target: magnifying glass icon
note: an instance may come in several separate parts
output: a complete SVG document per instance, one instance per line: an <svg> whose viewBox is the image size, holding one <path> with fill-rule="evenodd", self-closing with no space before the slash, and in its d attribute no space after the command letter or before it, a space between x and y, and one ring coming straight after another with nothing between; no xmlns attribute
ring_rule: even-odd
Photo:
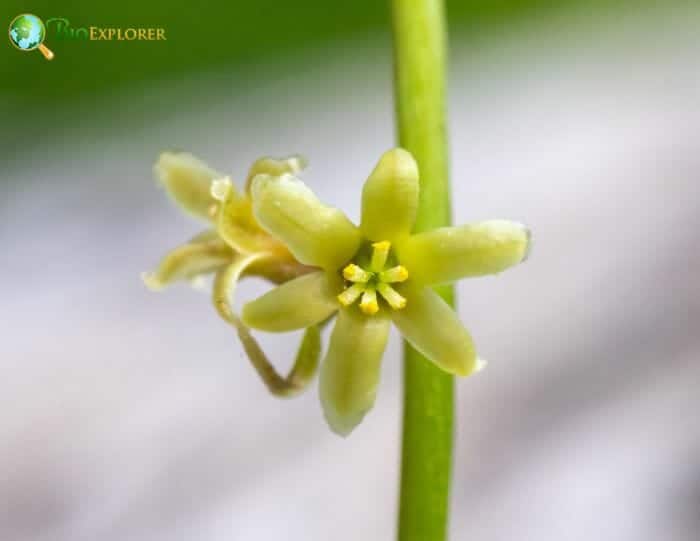
<svg viewBox="0 0 700 541"><path fill-rule="evenodd" d="M30 51L38 49L47 60L52 60L55 54L47 47L43 43L46 36L46 29L42 20L38 17L32 14L21 14L14 18L10 24L9 29L9 34L10 42L18 49L22 51Z"/></svg>

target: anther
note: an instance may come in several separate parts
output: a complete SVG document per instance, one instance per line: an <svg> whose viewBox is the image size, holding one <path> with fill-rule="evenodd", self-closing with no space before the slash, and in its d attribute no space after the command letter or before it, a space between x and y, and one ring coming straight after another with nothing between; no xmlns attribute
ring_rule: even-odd
<svg viewBox="0 0 700 541"><path fill-rule="evenodd" d="M406 268L401 265L399 265L381 272L380 271L379 278L382 282L391 283L401 282L405 281L408 277L408 272Z"/></svg>
<svg viewBox="0 0 700 541"><path fill-rule="evenodd" d="M353 284L353 285L345 290L337 296L338 301L344 306L348 306L355 302L364 291L364 284Z"/></svg>
<svg viewBox="0 0 700 541"><path fill-rule="evenodd" d="M357 283L365 283L369 281L372 277L372 273L366 271L360 267L354 264L348 264L343 270L343 276L346 280Z"/></svg>
<svg viewBox="0 0 700 541"><path fill-rule="evenodd" d="M378 312L379 308L375 290L373 287L369 287L364 291L360 304L360 308L365 314L372 315Z"/></svg>

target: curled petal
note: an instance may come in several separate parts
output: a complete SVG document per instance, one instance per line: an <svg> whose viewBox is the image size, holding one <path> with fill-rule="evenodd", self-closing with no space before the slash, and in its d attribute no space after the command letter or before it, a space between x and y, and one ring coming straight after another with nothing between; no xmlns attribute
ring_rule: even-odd
<svg viewBox="0 0 700 541"><path fill-rule="evenodd" d="M245 304L242 311L242 319L246 326L271 332L284 332L311 326L324 320L340 307L336 296L343 287L331 277L322 271L316 271L284 283L256 299Z"/></svg>
<svg viewBox="0 0 700 541"><path fill-rule="evenodd" d="M381 360L386 346L391 321L381 314L370 317L365 316L355 307L348 307L340 311L330 339L329 349L322 364L320 379L320 396L325 417L331 429L338 434L344 436L348 435L373 406L380 375Z"/></svg>
<svg viewBox="0 0 700 541"><path fill-rule="evenodd" d="M272 238L260 228L252 214L252 205L249 197L238 195L229 178L221 178L213 181L211 185L211 194L219 203L216 215L216 225L219 235L231 246L237 251L243 253L251 253L264 251L280 253L288 253L281 243Z"/></svg>
<svg viewBox="0 0 700 541"><path fill-rule="evenodd" d="M401 262L408 270L412 279L422 284L432 285L450 282L466 277L497 273L521 262L527 257L530 244L530 232L526 227L519 223L502 220L494 220L453 227L441 228L412 236L401 246L399 256Z"/></svg>
<svg viewBox="0 0 700 541"><path fill-rule="evenodd" d="M210 186L213 179L223 176L189 153L182 153L164 152L160 157L154 168L156 176L176 203L187 212L201 219L210 220L213 216L213 210L215 202L210 193Z"/></svg>
<svg viewBox="0 0 700 541"><path fill-rule="evenodd" d="M144 282L151 290L159 290L178 280L191 280L203 274L213 272L230 262L234 255L233 250L220 239L212 236L211 232L206 231L193 239L188 243L174 249L165 256L155 270L142 276Z"/></svg>
<svg viewBox="0 0 700 541"><path fill-rule="evenodd" d="M279 176L285 173L296 175L307 167L307 159L300 155L293 155L285 158L278 158L264 157L255 161L250 168L246 182L246 192L250 191L253 178L260 174L266 174L272 176Z"/></svg>
<svg viewBox="0 0 700 541"><path fill-rule="evenodd" d="M257 261L263 260L268 256L265 254L248 254L237 256L228 266L217 273L214 283L213 290L213 303L221 317L227 321L234 317L233 304L233 300L237 283L247 268Z"/></svg>
<svg viewBox="0 0 700 541"><path fill-rule="evenodd" d="M339 210L323 205L309 188L302 182L288 173L278 177L259 175L255 177L252 187L253 211L261 226L286 245L295 258L304 264L316 266L335 271L343 267L357 251L361 240L359 229Z"/></svg>
<svg viewBox="0 0 700 541"><path fill-rule="evenodd" d="M477 359L474 345L470 336L451 307L430 288L401 291L407 297L407 303L403 309L391 311L391 317L398 328L409 343L425 356L446 372L462 376L469 375L477 368Z"/></svg>
<svg viewBox="0 0 700 541"><path fill-rule="evenodd" d="M409 234L414 223L417 209L419 189L417 164L409 152L398 147L385 153L363 186L361 229L366 238L374 241L393 240Z"/></svg>
<svg viewBox="0 0 700 541"><path fill-rule="evenodd" d="M254 254L245 256L240 256L228 267L217 274L213 290L213 302L219 314L236 329L238 336L249 359L261 378L272 394L282 397L289 397L297 395L306 388L315 374L319 362L321 347L320 329L316 325L308 327L303 336L292 368L286 377L281 377L247 327L233 310L233 298L237 282L248 266L258 260L265 258L265 254Z"/></svg>

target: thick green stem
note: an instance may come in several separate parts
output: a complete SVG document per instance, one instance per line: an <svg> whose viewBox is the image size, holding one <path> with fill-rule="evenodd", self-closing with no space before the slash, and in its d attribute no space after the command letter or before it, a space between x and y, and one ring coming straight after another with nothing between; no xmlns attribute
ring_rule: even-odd
<svg viewBox="0 0 700 541"><path fill-rule="evenodd" d="M400 146L410 151L418 162L420 174L420 202L415 231L422 231L450 224L450 213L445 95L446 79L446 32L443 0L392 0L395 59L395 94ZM404 402L399 534L400 541L438 541L446 539L447 533L453 426L453 378L436 367L406 343L404 369ZM452 288L440 288L439 292L446 301L453 304Z"/></svg>

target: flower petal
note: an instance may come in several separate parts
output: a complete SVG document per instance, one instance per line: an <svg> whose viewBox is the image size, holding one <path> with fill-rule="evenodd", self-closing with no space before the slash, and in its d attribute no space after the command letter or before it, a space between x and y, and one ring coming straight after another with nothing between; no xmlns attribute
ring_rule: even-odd
<svg viewBox="0 0 700 541"><path fill-rule="evenodd" d="M281 255L291 256L284 246L260 228L252 213L252 206L250 198L237 193L230 179L228 177L214 180L211 186L211 194L219 203L216 215L216 225L219 235L238 252L245 253L252 253L264 251Z"/></svg>
<svg viewBox="0 0 700 541"><path fill-rule="evenodd" d="M237 255L228 266L218 272L215 279L212 292L212 301L219 315L225 320L230 322L235 316L233 309L233 300L238 282L247 268L255 262L267 258L267 254L259 253L255 254Z"/></svg>
<svg viewBox="0 0 700 541"><path fill-rule="evenodd" d="M411 345L446 372L462 376L468 375L475 370L477 362L476 352L471 338L453 310L445 301L429 288L402 290L407 299L407 304L403 309L391 311L391 317L398 328Z"/></svg>
<svg viewBox="0 0 700 541"><path fill-rule="evenodd" d="M306 274L318 271L317 267L310 267L302 264L292 258L290 254L285 257L279 257L271 253L269 257L252 263L244 272L244 276L255 276L266 279L274 284L278 285L286 282Z"/></svg>
<svg viewBox="0 0 700 541"><path fill-rule="evenodd" d="M419 185L417 164L409 152L399 147L384 153L363 187L361 229L366 238L374 241L393 240L409 234L414 223L418 204Z"/></svg>
<svg viewBox="0 0 700 541"><path fill-rule="evenodd" d="M521 262L527 257L530 244L530 232L526 227L519 223L502 220L492 220L462 226L441 228L411 236L399 249L399 260L408 270L411 279L422 284L432 285L454 281L466 277L497 273Z"/></svg>
<svg viewBox="0 0 700 541"><path fill-rule="evenodd" d="M154 290L159 290L178 280L190 280L200 275L214 271L229 263L234 256L233 250L220 239L210 237L211 233L206 231L193 239L189 242L174 249L165 256L154 271L143 274L142 279L148 288Z"/></svg>
<svg viewBox="0 0 700 541"><path fill-rule="evenodd" d="M331 429L338 434L344 436L349 434L374 404L380 373L381 361L386 345L391 321L383 315L365 316L355 307L341 309L332 333L328 351L321 367L320 384L320 396L325 417Z"/></svg>
<svg viewBox="0 0 700 541"><path fill-rule="evenodd" d="M185 211L201 219L209 220L213 217L212 210L215 202L210 193L210 186L213 179L223 176L189 153L180 153L166 152L161 154L154 168L155 174L173 200Z"/></svg>
<svg viewBox="0 0 700 541"><path fill-rule="evenodd" d="M248 326L256 329L274 332L283 332L307 327L323 321L340 307L336 295L342 290L342 286L325 273L321 271L316 271L284 283L258 298L244 305L241 315L243 322Z"/></svg>
<svg viewBox="0 0 700 541"><path fill-rule="evenodd" d="M260 174L266 174L272 176L279 176L285 173L297 174L307 167L307 159L300 155L293 155L285 158L280 158L264 157L259 159L254 162L249 170L246 182L246 192L250 191L253 178Z"/></svg>
<svg viewBox="0 0 700 541"><path fill-rule="evenodd" d="M272 394L281 397L289 397L294 396L305 390L315 374L319 362L321 347L320 329L316 326L308 327L303 336L292 368L286 377L282 377L276 370L250 331L233 310L233 299L237 283L249 266L255 262L266 258L266 254L253 254L236 257L230 265L217 273L213 289L213 302L221 317L235 328L240 341L251 363Z"/></svg>
<svg viewBox="0 0 700 541"><path fill-rule="evenodd" d="M309 188L302 182L288 173L278 177L259 175L255 177L252 187L253 209L256 217L261 226L285 244L298 261L308 265L312 265L335 271L343 267L357 251L360 245L361 237L359 230L340 210L323 205Z"/></svg>

